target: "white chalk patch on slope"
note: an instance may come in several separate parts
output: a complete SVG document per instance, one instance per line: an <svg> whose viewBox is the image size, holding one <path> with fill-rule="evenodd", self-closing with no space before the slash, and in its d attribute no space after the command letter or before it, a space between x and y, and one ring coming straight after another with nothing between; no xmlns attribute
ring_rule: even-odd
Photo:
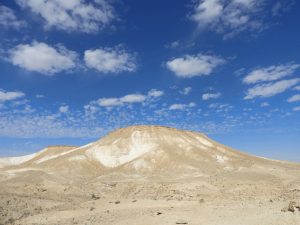
<svg viewBox="0 0 300 225"><path fill-rule="evenodd" d="M139 159L133 162L132 163L132 167L133 165L134 169L138 171L139 170L147 169L151 169L151 166L143 159Z"/></svg>
<svg viewBox="0 0 300 225"><path fill-rule="evenodd" d="M202 144L209 147L213 147L214 146L213 143L212 143L204 138L202 137L196 136L196 139Z"/></svg>
<svg viewBox="0 0 300 225"><path fill-rule="evenodd" d="M34 163L39 164L43 162L51 160L59 157L73 152L90 146L94 143L91 143L86 145L73 149L72 149L68 151L63 151L63 152L59 154L49 155L42 158L34 162Z"/></svg>
<svg viewBox="0 0 300 225"><path fill-rule="evenodd" d="M7 170L4 172L10 173L8 174L13 174L21 172L34 171L38 170L34 168L21 168L23 169L17 169Z"/></svg>
<svg viewBox="0 0 300 225"><path fill-rule="evenodd" d="M226 160L227 162L228 158L225 156L216 155L215 157L216 157L217 162L221 163L225 163Z"/></svg>
<svg viewBox="0 0 300 225"><path fill-rule="evenodd" d="M157 145L156 144L147 142L150 138L144 136L148 134L138 131L134 131L131 136L130 144L128 143L129 148L122 148L118 146L114 145L104 146L95 146L86 151L86 153L89 157L98 161L105 166L113 168L133 160L139 157L144 154L149 152L155 149Z"/></svg>
<svg viewBox="0 0 300 225"><path fill-rule="evenodd" d="M33 153L33 154L17 157L10 157L4 158L0 158L0 168L2 168L8 166L12 166L21 164L26 162L32 159L38 155L38 153Z"/></svg>

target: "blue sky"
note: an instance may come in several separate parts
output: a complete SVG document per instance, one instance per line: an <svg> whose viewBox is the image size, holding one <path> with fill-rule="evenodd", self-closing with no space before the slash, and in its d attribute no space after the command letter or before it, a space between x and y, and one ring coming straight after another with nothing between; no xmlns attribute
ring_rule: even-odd
<svg viewBox="0 0 300 225"><path fill-rule="evenodd" d="M300 30L300 3L292 0L279 1L263 0L196 0L174 1L93 0L89 1L79 0L60 1L56 0L20 0L8 1L0 0L0 156L19 155L34 152L46 146L60 144L81 145L95 140L116 128L137 124L157 124L204 132L214 139L237 149L261 156L287 160L300 161Z"/></svg>

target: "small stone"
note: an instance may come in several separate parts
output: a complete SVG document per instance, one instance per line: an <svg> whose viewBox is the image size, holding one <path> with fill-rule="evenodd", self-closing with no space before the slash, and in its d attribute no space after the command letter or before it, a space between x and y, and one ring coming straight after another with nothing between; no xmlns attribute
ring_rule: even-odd
<svg viewBox="0 0 300 225"><path fill-rule="evenodd" d="M115 204L120 204L120 203L119 199L118 201L115 201Z"/></svg>
<svg viewBox="0 0 300 225"><path fill-rule="evenodd" d="M295 212L296 202L292 201L289 203L288 210L288 211L293 212Z"/></svg>
<svg viewBox="0 0 300 225"><path fill-rule="evenodd" d="M92 199L96 200L100 199L100 197L95 195L93 192L92 197Z"/></svg>
<svg viewBox="0 0 300 225"><path fill-rule="evenodd" d="M281 211L283 212L287 212L288 211L294 213L298 210L299 212L300 210L300 203L298 203L294 201L290 201L288 206L283 208Z"/></svg>
<svg viewBox="0 0 300 225"><path fill-rule="evenodd" d="M157 212L157 216L158 215L164 214L161 212Z"/></svg>
<svg viewBox="0 0 300 225"><path fill-rule="evenodd" d="M188 224L188 222L186 220L180 219L176 221L176 224Z"/></svg>
<svg viewBox="0 0 300 225"><path fill-rule="evenodd" d="M199 200L200 203L204 203L205 201L203 198Z"/></svg>

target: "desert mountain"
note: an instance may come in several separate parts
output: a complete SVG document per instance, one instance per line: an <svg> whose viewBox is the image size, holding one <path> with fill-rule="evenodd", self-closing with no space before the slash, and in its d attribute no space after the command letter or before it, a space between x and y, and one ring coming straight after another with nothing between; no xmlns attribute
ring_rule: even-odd
<svg viewBox="0 0 300 225"><path fill-rule="evenodd" d="M130 176L135 174L156 176L181 177L179 176L192 177L207 177L215 174L242 171L249 171L269 174L275 169L280 168L283 174L286 168L299 169L299 165L280 161L270 160L249 155L232 149L216 142L212 140L203 134L195 132L159 126L133 126L125 128L119 129L110 133L97 141L81 147L67 146L60 146L48 147L37 153L25 156L19 157L4 158L0 159L0 167L5 171L17 173L21 173L27 171L40 171L51 174L55 173L98 176L103 175L125 175Z"/></svg>
<svg viewBox="0 0 300 225"><path fill-rule="evenodd" d="M168 225L181 224L195 225L200 224L248 225L265 224L279 225L283 224L300 225L300 164L266 159L239 152L214 141L200 133L158 126L132 126L114 131L97 141L81 147L69 146L53 146L31 155L0 159L0 224L41 224L45 225L60 224L101 224L105 225L146 224L164 224Z"/></svg>

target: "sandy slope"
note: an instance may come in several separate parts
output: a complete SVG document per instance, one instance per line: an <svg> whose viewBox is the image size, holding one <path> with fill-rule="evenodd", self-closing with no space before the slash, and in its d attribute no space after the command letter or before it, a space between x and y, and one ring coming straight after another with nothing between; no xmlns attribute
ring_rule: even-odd
<svg viewBox="0 0 300 225"><path fill-rule="evenodd" d="M263 224L274 225L290 224L300 225L300 211L296 207L294 213L281 211L292 201L300 202L300 164L269 160L248 155L234 150L215 142L202 134L157 126L135 126L116 130L98 141L82 147L66 146L49 147L33 155L20 158L0 159L0 209L0 224L186 224L259 225Z"/></svg>

